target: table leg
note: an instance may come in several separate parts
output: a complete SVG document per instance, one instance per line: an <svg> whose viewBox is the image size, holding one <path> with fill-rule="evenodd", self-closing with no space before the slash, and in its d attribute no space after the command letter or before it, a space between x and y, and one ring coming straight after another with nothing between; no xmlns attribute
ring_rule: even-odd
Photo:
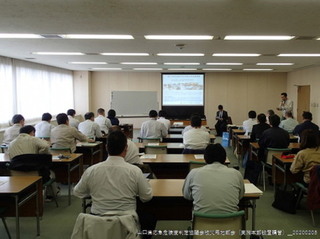
<svg viewBox="0 0 320 239"><path fill-rule="evenodd" d="M252 201L252 231L255 231L255 227L256 221L255 223L256 217L256 201L254 198Z"/></svg>
<svg viewBox="0 0 320 239"><path fill-rule="evenodd" d="M71 203L71 177L70 162L68 165L68 204L70 207Z"/></svg>

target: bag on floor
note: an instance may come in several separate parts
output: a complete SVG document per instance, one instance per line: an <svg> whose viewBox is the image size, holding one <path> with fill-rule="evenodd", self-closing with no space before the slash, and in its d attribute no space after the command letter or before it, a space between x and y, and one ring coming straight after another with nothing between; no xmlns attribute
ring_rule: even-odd
<svg viewBox="0 0 320 239"><path fill-rule="evenodd" d="M282 185L278 187L276 187L274 203L273 201L272 205L273 207L280 210L291 214L295 214L296 212L296 205L298 198L298 191L293 185L289 184L290 185Z"/></svg>

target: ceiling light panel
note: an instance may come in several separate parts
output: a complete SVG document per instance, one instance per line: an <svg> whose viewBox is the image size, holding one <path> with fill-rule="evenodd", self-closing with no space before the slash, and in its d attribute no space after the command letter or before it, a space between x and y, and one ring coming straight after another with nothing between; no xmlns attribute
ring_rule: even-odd
<svg viewBox="0 0 320 239"><path fill-rule="evenodd" d="M277 56L282 57L320 57L320 54L318 53L311 53L313 54L305 53L299 54L301 53L297 54L280 54Z"/></svg>
<svg viewBox="0 0 320 239"><path fill-rule="evenodd" d="M206 65L243 65L243 63L206 63Z"/></svg>
<svg viewBox="0 0 320 239"><path fill-rule="evenodd" d="M255 65L267 65L268 67L268 65L272 66L273 65L285 66L289 65L287 66L294 65L294 63L258 63Z"/></svg>
<svg viewBox="0 0 320 239"><path fill-rule="evenodd" d="M91 68L91 70L122 70L122 68Z"/></svg>
<svg viewBox="0 0 320 239"><path fill-rule="evenodd" d="M147 70L145 71L152 70L164 70L161 68L133 68L133 70Z"/></svg>
<svg viewBox="0 0 320 239"><path fill-rule="evenodd" d="M212 54L212 56L227 57L257 57L261 55L262 54L252 53L216 53Z"/></svg>
<svg viewBox="0 0 320 239"><path fill-rule="evenodd" d="M194 68L169 68L166 70L180 71L195 71L198 69Z"/></svg>
<svg viewBox="0 0 320 239"><path fill-rule="evenodd" d="M200 63L176 63L170 62L172 63L162 63L165 65L200 65Z"/></svg>
<svg viewBox="0 0 320 239"><path fill-rule="evenodd" d="M294 38L296 36L284 36L286 35L278 36L273 36L253 35L228 35L226 36L225 36L224 40L290 40Z"/></svg>
<svg viewBox="0 0 320 239"><path fill-rule="evenodd" d="M32 52L32 54L39 55L85 55L84 53L78 52Z"/></svg>
<svg viewBox="0 0 320 239"><path fill-rule="evenodd" d="M105 62L68 62L68 64L108 64Z"/></svg>
<svg viewBox="0 0 320 239"><path fill-rule="evenodd" d="M144 35L145 39L152 40L212 40L214 37L215 36L207 35Z"/></svg>
<svg viewBox="0 0 320 239"><path fill-rule="evenodd" d="M64 35L57 35L60 36L61 38L68 39L134 39L132 35L112 35L88 34L66 34Z"/></svg>
<svg viewBox="0 0 320 239"><path fill-rule="evenodd" d="M9 33L0 33L0 38L5 38L9 39L7 38L16 39L37 39L44 38L40 35L36 34L25 34Z"/></svg>
<svg viewBox="0 0 320 239"><path fill-rule="evenodd" d="M243 69L243 71L271 71L274 69L254 69L247 68Z"/></svg>
<svg viewBox="0 0 320 239"><path fill-rule="evenodd" d="M202 53L159 53L156 55L161 56L204 56L204 54Z"/></svg>
<svg viewBox="0 0 320 239"><path fill-rule="evenodd" d="M113 56L149 56L149 53L100 53L100 55Z"/></svg>
<svg viewBox="0 0 320 239"><path fill-rule="evenodd" d="M210 71L230 71L233 69L227 68L204 68L201 70Z"/></svg>
<svg viewBox="0 0 320 239"><path fill-rule="evenodd" d="M153 62L122 62L119 64L130 65L157 65L157 63Z"/></svg>

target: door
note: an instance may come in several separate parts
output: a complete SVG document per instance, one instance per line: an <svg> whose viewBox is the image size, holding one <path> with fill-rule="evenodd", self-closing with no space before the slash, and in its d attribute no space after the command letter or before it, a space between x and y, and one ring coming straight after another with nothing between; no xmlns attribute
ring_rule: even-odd
<svg viewBox="0 0 320 239"><path fill-rule="evenodd" d="M297 115L296 117L299 122L302 122L302 115L303 111L310 111L310 85L305 85L307 86L298 86L298 94L297 100L298 98L297 107Z"/></svg>

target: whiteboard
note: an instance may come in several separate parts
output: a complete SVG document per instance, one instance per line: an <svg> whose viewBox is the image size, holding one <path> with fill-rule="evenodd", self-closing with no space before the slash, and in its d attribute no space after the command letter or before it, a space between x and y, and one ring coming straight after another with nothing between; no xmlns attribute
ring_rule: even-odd
<svg viewBox="0 0 320 239"><path fill-rule="evenodd" d="M158 111L159 105L157 98L157 91L112 91L111 94L111 109L115 110L118 117L125 116L148 116L150 110L154 110Z"/></svg>

